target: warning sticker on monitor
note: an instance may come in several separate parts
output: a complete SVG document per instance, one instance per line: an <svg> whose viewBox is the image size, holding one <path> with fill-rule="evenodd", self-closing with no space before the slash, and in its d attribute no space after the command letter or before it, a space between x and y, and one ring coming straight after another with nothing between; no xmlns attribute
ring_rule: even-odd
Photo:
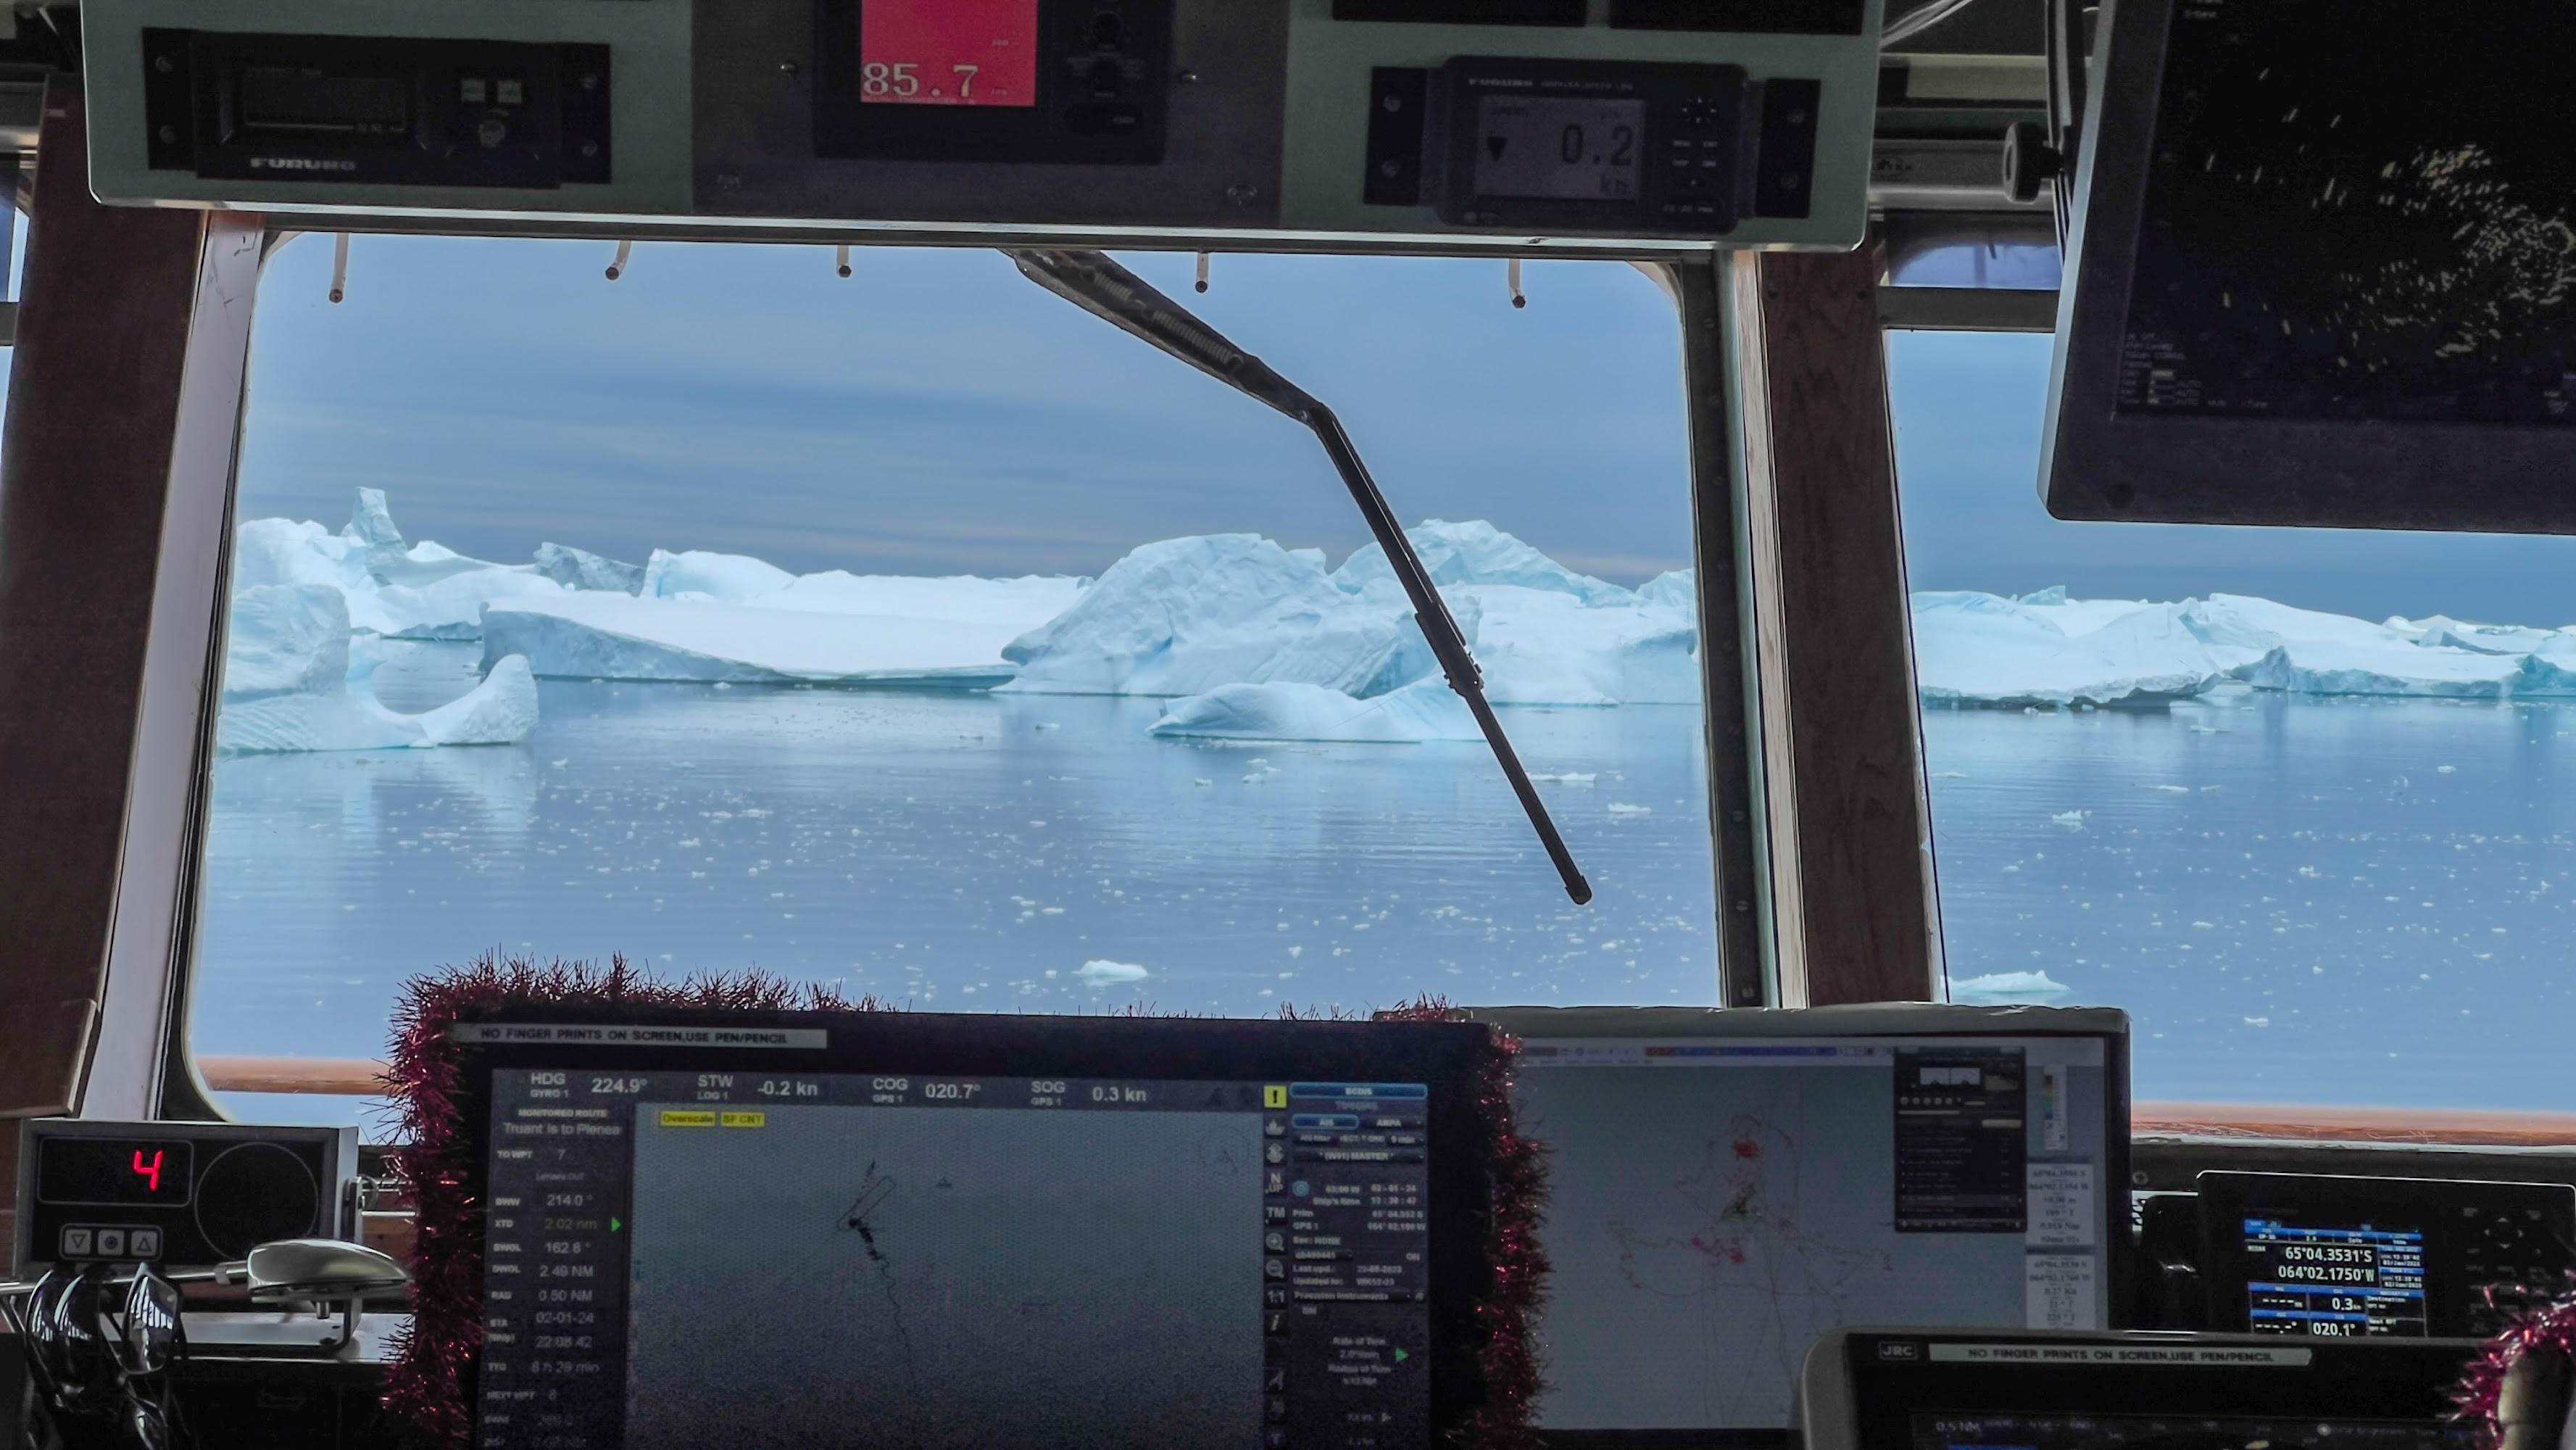
<svg viewBox="0 0 2576 1450"><path fill-rule="evenodd" d="M2275 1349L2236 1345L2141 1344L1936 1343L1929 1346L1929 1358L1932 1362L2208 1366L2268 1365L2301 1368L2311 1365L2312 1351L2305 1349Z"/></svg>
<svg viewBox="0 0 2576 1450"><path fill-rule="evenodd" d="M2092 1329L2100 1326L2097 1310L2098 1271L2095 1257L2088 1254L2033 1254L2025 1257L2026 1325L2035 1329Z"/></svg>
<svg viewBox="0 0 2576 1450"><path fill-rule="evenodd" d="M478 1044L619 1046L623 1047L754 1048L819 1051L829 1047L829 1030L732 1026L603 1024L456 1023L448 1029L453 1041Z"/></svg>

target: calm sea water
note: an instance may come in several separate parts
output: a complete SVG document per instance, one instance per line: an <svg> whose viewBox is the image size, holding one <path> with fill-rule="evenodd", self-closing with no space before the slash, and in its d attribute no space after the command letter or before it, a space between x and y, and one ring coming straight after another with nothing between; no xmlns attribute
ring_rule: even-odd
<svg viewBox="0 0 2576 1450"><path fill-rule="evenodd" d="M1142 1001L1167 1010L1227 1013L1388 1005L1426 991L1468 1001L1712 1001L1712 890L1695 708L1512 709L1507 724L1532 771L1592 777L1541 784L1599 896L1589 909L1571 906L1483 745L1218 745L1151 739L1154 700L545 681L540 726L527 743L502 748L228 757L217 766L195 1040L201 1052L376 1052L395 985L410 974L487 950L597 958L618 950L673 974L754 967L939 1010L1093 1010ZM419 708L470 678L471 651L418 649L381 692L398 708Z"/></svg>
<svg viewBox="0 0 2576 1450"><path fill-rule="evenodd" d="M1679 706L1505 711L1532 770L1593 778L1542 783L1600 899L1570 906L1481 746L1200 745L1146 737L1155 701L546 682L539 731L519 747L226 758L218 764L194 1039L199 1051L357 1055L380 1051L395 986L411 974L487 950L597 958L618 950L673 974L754 966L939 1010L1093 1010L1129 1004L1222 1014L1383 1005L1429 991L1464 1002L1710 1002L1716 992L1699 713ZM2576 879L2576 708L2298 699L2249 694L2166 712L1932 712L1925 723L1951 975L2044 971L2074 1001L2126 1006L2138 1017L2137 1092L2147 1098L2557 1106L2556 1070L2576 1014L2563 945ZM423 646L382 677L389 703L422 709L471 679L472 650Z"/></svg>
<svg viewBox="0 0 2576 1450"><path fill-rule="evenodd" d="M1946 945L1953 980L1988 972L2044 971L2077 1001L2123 1005L2135 1016L2137 1094L2177 1099L2566 1108L2565 1059L2576 1036L2576 977L2569 947L2576 909L2576 709L2564 704L2308 698L2241 692L2167 711L2054 713L1934 710L1924 720Z"/></svg>

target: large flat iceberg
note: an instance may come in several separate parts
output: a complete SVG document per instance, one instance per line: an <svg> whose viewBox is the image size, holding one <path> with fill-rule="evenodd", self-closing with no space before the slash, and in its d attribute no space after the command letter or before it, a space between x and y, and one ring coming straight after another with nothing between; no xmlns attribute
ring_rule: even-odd
<svg viewBox="0 0 2576 1450"><path fill-rule="evenodd" d="M915 684L954 687L991 686L1010 679L1014 671L999 652L1020 630L1020 624L905 615L805 612L747 604L592 593L494 606L483 617L483 647L487 662L509 654L527 657L537 675L549 677L747 683Z"/></svg>
<svg viewBox="0 0 2576 1450"><path fill-rule="evenodd" d="M1926 702L1962 705L2125 705L2190 697L2228 680L2267 690L2320 695L2419 696L2492 699L2576 695L2576 635L2566 631L2465 623L2442 617L2376 623L2248 596L2217 594L2178 603L2072 600L2061 587L2016 599L1968 591L1915 594L1912 603L1919 686Z"/></svg>
<svg viewBox="0 0 2576 1450"><path fill-rule="evenodd" d="M746 683L908 684L952 688L986 687L1009 681L1017 670L1002 654L1013 638L1074 605L1087 581L1063 576L1008 579L858 576L839 571L771 579L745 566L770 567L740 556L654 553L639 596L589 592L495 603L482 618L486 661L513 653L525 655L541 677Z"/></svg>

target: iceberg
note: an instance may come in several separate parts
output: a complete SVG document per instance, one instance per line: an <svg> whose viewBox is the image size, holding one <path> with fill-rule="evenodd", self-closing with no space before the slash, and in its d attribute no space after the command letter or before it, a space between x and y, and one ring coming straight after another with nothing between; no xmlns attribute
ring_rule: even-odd
<svg viewBox="0 0 2576 1450"><path fill-rule="evenodd" d="M2046 706L2150 703L2199 695L2229 680L2265 690L2326 695L2476 698L2576 696L2576 632L2464 623L2441 616L2376 623L2249 596L2217 594L2176 604L2069 598L2062 586L2014 599L1972 592L1918 593L1912 599L1919 687L1927 703Z"/></svg>
<svg viewBox="0 0 2576 1450"><path fill-rule="evenodd" d="M487 664L509 655L524 656L538 676L681 682L907 684L962 688L991 686L1010 679L1015 671L1000 652L1025 626L1025 621L960 620L913 616L823 613L685 598L632 597L608 592L583 592L557 598L497 603L482 616L482 640Z"/></svg>
<svg viewBox="0 0 2576 1450"><path fill-rule="evenodd" d="M1643 584L1635 592L1637 598L1646 603L1689 611L1695 620L1698 604L1695 569L1664 572Z"/></svg>
<svg viewBox="0 0 2576 1450"><path fill-rule="evenodd" d="M1444 587L1444 597L1458 594L1474 604L1479 619L1474 652L1485 677L1488 698L1496 705L1696 704L1701 697L1694 602L1688 609L1644 601L1631 593L1593 605L1572 594L1511 585Z"/></svg>
<svg viewBox="0 0 2576 1450"><path fill-rule="evenodd" d="M1034 693L1202 696L1230 684L1305 684L1361 700L1386 695L1440 673L1382 552L1363 548L1330 574L1317 550L1289 550L1255 534L1230 534L1167 540L1137 548L1103 574L1072 609L1012 643L1003 655L1021 666L1007 690ZM1651 597L1565 570L1525 543L1484 523L1432 522L1410 532L1485 674L1489 697L1497 704L1595 705L1697 702L1696 597L1687 573L1660 577Z"/></svg>
<svg viewBox="0 0 2576 1450"><path fill-rule="evenodd" d="M272 518L245 522L236 530L234 588L324 586L340 590L353 628L392 638L469 641L480 638L480 613L495 600L561 594L565 587L532 566L501 565L464 556L431 541L407 546L391 520L382 490L360 488L349 524L335 535L319 523Z"/></svg>
<svg viewBox="0 0 2576 1450"><path fill-rule="evenodd" d="M646 572L644 566L613 560L591 552L550 542L539 544L534 559L535 571L567 589L620 592L631 595L640 593Z"/></svg>
<svg viewBox="0 0 2576 1450"><path fill-rule="evenodd" d="M646 564L638 592L650 597L736 603L753 600L787 587L797 577L762 560L748 556L700 551L674 553L655 549Z"/></svg>
<svg viewBox="0 0 2576 1450"><path fill-rule="evenodd" d="M1017 668L1001 656L1011 640L1069 608L1081 596L1087 580L1062 576L1007 579L856 576L839 570L797 577L776 571L789 582L739 601L722 601L695 587L668 596L594 591L496 604L482 618L486 661L513 653L526 655L539 677L742 683L909 684L951 688L984 688L1010 680ZM741 556L657 554L661 581L741 584L758 580Z"/></svg>
<svg viewBox="0 0 2576 1450"><path fill-rule="evenodd" d="M2203 642L2184 624L2177 606L2143 606L2109 615L2109 622L2073 635L2052 613L2065 614L2064 603L2040 605L1972 591L1915 594L1912 599L1918 688L1926 703L2014 706L2133 705L2194 696L2218 682L2224 671Z"/></svg>
<svg viewBox="0 0 2576 1450"><path fill-rule="evenodd" d="M1064 613L1013 640L1000 653L1020 669L1005 689L1029 693L1192 696L1230 684L1289 683L1314 685L1356 696L1384 693L1431 672L1432 660L1390 576L1383 591L1347 592L1326 573L1319 551L1290 551L1259 535L1237 533L1177 538L1139 546L1113 565Z"/></svg>
<svg viewBox="0 0 2576 1450"><path fill-rule="evenodd" d="M2300 640L2273 648L2254 664L2235 671L2237 677L2258 688L2317 694L2388 696L2438 696L2493 699L2505 697L2522 672L2523 658L2444 647L2402 643L2358 644L2339 641Z"/></svg>
<svg viewBox="0 0 2576 1450"><path fill-rule="evenodd" d="M1378 742L1474 741L1483 738L1471 712L1444 680L1434 677L1373 698L1358 699L1341 691L1304 683L1237 684L1171 702L1148 732L1157 736L1273 741Z"/></svg>
<svg viewBox="0 0 2576 1450"><path fill-rule="evenodd" d="M536 684L525 660L515 656L498 661L474 688L455 701L423 714L395 713L375 699L370 678L377 662L374 650L353 651L351 625L344 592L327 584L259 584L234 593L216 743L226 753L330 751L514 743L532 731L539 717Z"/></svg>
<svg viewBox="0 0 2576 1450"><path fill-rule="evenodd" d="M2004 1005L2052 1001L2068 995L2071 989L2049 977L2045 972L2014 971L1979 976L1953 981L1949 997L1953 1003L1971 1005Z"/></svg>
<svg viewBox="0 0 2576 1450"><path fill-rule="evenodd" d="M1587 603L1625 602L1634 598L1630 591L1602 580L1573 572L1520 539L1482 520L1459 523L1430 520L1405 531L1434 585L1510 585L1571 595ZM1382 548L1373 542L1355 551L1332 578L1343 590L1356 593L1380 586L1401 592Z"/></svg>

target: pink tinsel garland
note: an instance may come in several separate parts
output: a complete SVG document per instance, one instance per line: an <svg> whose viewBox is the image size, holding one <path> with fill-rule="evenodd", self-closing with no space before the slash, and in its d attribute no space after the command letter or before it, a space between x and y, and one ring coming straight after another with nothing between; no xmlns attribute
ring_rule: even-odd
<svg viewBox="0 0 2576 1450"><path fill-rule="evenodd" d="M572 1004L725 1010L890 1010L870 997L852 1001L827 987L793 985L757 972L665 983L638 972L617 955L605 970L586 962L537 963L488 953L471 964L415 979L405 987L396 1011L388 1071L402 1146L388 1155L388 1165L409 1191L416 1215L412 1323L398 1338L386 1382L386 1406L421 1431L427 1443L462 1448L472 1441L472 1414L463 1391L463 1373L481 1346L481 1206L469 1194L471 1136L455 1101L462 1070L446 1029L463 1016L487 1017L514 1008ZM1495 1276L1475 1310L1484 1401L1452 1442L1485 1450L1521 1450L1535 1443L1528 1417L1540 1381L1529 1330L1548 1265L1535 1239L1545 1174L1540 1148L1513 1128L1509 1069L1518 1044L1496 1032L1476 1071L1474 1109L1492 1143L1489 1250ZM1397 1020L1456 1020L1447 1003L1428 998L1380 1015Z"/></svg>
<svg viewBox="0 0 2576 1450"><path fill-rule="evenodd" d="M2506 1379L2516 1362L2526 1355L2538 1353L2576 1364L2576 1289L2570 1289L2549 1305L2522 1313L2488 1341L2479 1354L2468 1362L2461 1381L2453 1393L2454 1417L2475 1427L2481 1447L2492 1450L2503 1440L2498 1410Z"/></svg>

